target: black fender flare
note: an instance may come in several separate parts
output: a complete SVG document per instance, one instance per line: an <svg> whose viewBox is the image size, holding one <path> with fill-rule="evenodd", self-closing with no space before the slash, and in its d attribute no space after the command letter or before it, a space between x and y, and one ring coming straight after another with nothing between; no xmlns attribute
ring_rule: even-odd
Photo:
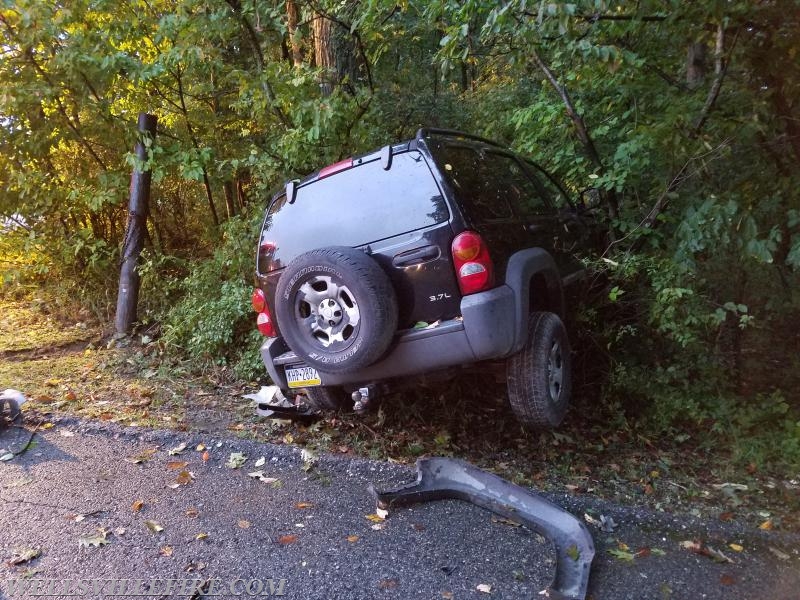
<svg viewBox="0 0 800 600"><path fill-rule="evenodd" d="M515 335L511 353L519 352L526 342L528 317L530 313L530 283L534 276L541 274L544 278L548 291L549 309L563 319L564 315L564 295L561 280L557 266L551 254L542 248L528 248L515 253L510 257L506 269L505 283L514 291L515 301Z"/></svg>

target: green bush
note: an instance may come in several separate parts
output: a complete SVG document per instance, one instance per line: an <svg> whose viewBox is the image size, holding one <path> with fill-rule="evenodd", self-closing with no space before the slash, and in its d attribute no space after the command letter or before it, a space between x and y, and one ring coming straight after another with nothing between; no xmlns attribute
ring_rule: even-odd
<svg viewBox="0 0 800 600"><path fill-rule="evenodd" d="M255 377L258 373L255 360L258 355L258 336L254 334L255 323L250 305L250 296L252 292L255 246L262 214L229 219L223 226L221 244L208 259L193 261L187 276L179 285L180 298L165 315L163 342L168 350L180 352L199 365L232 365L241 376Z"/></svg>

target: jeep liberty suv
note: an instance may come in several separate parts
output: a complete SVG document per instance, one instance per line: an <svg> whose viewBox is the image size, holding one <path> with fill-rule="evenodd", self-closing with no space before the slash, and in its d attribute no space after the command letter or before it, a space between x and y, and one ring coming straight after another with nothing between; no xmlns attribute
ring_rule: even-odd
<svg viewBox="0 0 800 600"><path fill-rule="evenodd" d="M264 220L257 253L256 288L252 298L259 330L267 338L260 351L271 381L284 392L304 388L309 400L319 408L340 409L351 397L357 409L363 408L383 389L412 377L486 361L505 362L510 407L521 422L541 429L557 426L565 416L571 393L570 344L563 324L565 290L580 279L584 269L574 253L588 245L591 236L584 209L576 208L556 181L537 165L484 138L447 130L421 128L413 139L330 165L300 181L290 181L271 201Z"/></svg>

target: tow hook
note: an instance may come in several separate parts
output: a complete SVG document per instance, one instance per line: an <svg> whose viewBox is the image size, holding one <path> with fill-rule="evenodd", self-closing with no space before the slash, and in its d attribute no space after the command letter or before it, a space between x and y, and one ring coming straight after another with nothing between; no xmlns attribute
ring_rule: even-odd
<svg viewBox="0 0 800 600"><path fill-rule="evenodd" d="M590 569L595 552L591 535L582 521L537 494L459 460L447 458L434 457L417 460L417 482L380 493L370 484L369 491L375 498L379 509L385 511L394 506L444 499L457 499L469 502L512 520L519 521L545 536L553 543L557 557L555 575L550 585L540 593L542 597L563 600L584 600L586 596Z"/></svg>
<svg viewBox="0 0 800 600"><path fill-rule="evenodd" d="M359 388L353 392L352 391L351 397L353 401L353 410L357 413L363 413L367 411L371 404L371 400L374 400L376 394L374 386L368 386Z"/></svg>

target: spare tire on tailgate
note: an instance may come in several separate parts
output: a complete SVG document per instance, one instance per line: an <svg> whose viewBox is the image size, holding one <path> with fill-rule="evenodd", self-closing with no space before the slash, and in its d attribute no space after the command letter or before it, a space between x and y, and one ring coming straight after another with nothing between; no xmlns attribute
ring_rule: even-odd
<svg viewBox="0 0 800 600"><path fill-rule="evenodd" d="M291 262L279 279L275 300L277 322L286 343L301 359L320 371L332 373L346 373L368 366L380 358L386 351L397 328L398 313L395 293L387 275L374 260L360 250L347 247L328 247L304 253Z"/></svg>

